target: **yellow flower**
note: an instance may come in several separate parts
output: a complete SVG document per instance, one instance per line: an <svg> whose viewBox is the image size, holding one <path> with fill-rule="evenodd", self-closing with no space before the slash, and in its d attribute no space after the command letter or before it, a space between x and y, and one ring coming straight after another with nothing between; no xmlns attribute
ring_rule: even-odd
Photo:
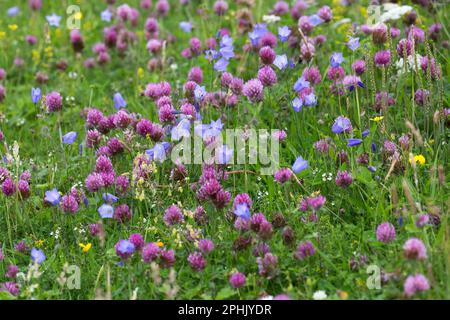
<svg viewBox="0 0 450 320"><path fill-rule="evenodd" d="M92 23L90 21L86 22L83 26L83 29L88 30L92 29Z"/></svg>
<svg viewBox="0 0 450 320"><path fill-rule="evenodd" d="M44 240L36 240L35 242L35 246L39 248L43 246L44 242Z"/></svg>
<svg viewBox="0 0 450 320"><path fill-rule="evenodd" d="M34 61L38 61L40 58L40 54L38 50L34 49L32 51L32 60Z"/></svg>
<svg viewBox="0 0 450 320"><path fill-rule="evenodd" d="M60 28L56 28L58 29L55 29L55 35L57 38L61 38L62 32Z"/></svg>
<svg viewBox="0 0 450 320"><path fill-rule="evenodd" d="M363 17L367 18L368 14L367 16L367 8L366 8L362 6L360 8L360 12Z"/></svg>
<svg viewBox="0 0 450 320"><path fill-rule="evenodd" d="M358 278L357 280L356 278L356 284L361 287L365 286L365 281L362 279Z"/></svg>
<svg viewBox="0 0 450 320"><path fill-rule="evenodd" d="M83 16L81 12L77 12L74 16L75 19L80 20L81 20Z"/></svg>
<svg viewBox="0 0 450 320"><path fill-rule="evenodd" d="M349 295L347 295L349 294L345 291L338 290L339 297L343 300L347 300Z"/></svg>
<svg viewBox="0 0 450 320"><path fill-rule="evenodd" d="M146 200L145 199L145 193L143 189L141 192L136 195L136 199L140 201Z"/></svg>
<svg viewBox="0 0 450 320"><path fill-rule="evenodd" d="M6 34L4 31L0 31L0 40L4 38L5 38Z"/></svg>
<svg viewBox="0 0 450 320"><path fill-rule="evenodd" d="M424 156L420 154L421 155L415 155L413 158L415 163L420 163L418 164L423 165L427 162L426 161ZM410 162L411 164L411 159Z"/></svg>
<svg viewBox="0 0 450 320"><path fill-rule="evenodd" d="M384 116L378 116L376 117L375 117L369 120L376 122L379 122L383 120L384 118Z"/></svg>
<svg viewBox="0 0 450 320"><path fill-rule="evenodd" d="M352 24L345 22L347 23L343 23L337 27L336 32L343 35L349 35L349 29L351 25Z"/></svg>
<svg viewBox="0 0 450 320"><path fill-rule="evenodd" d="M53 55L53 50L51 46L50 46L48 48L47 46L44 50L45 54L48 58L51 58Z"/></svg>
<svg viewBox="0 0 450 320"><path fill-rule="evenodd" d="M346 12L346 8L342 5L341 4L340 0L333 0L332 3L332 8L334 19L339 20L343 18L343 14Z"/></svg>
<svg viewBox="0 0 450 320"><path fill-rule="evenodd" d="M158 247L162 248L164 246L163 242L159 241L156 243Z"/></svg>
<svg viewBox="0 0 450 320"><path fill-rule="evenodd" d="M144 76L144 69L141 67L139 67L137 73L138 77L142 79Z"/></svg>
<svg viewBox="0 0 450 320"><path fill-rule="evenodd" d="M8 25L9 29L13 31L17 30L18 29L18 25L16 24L12 24Z"/></svg>
<svg viewBox="0 0 450 320"><path fill-rule="evenodd" d="M92 243L87 243L86 245L82 243L79 243L79 245L82 249L83 252L86 253L91 249L92 245Z"/></svg>
<svg viewBox="0 0 450 320"><path fill-rule="evenodd" d="M321 194L320 190L316 191L311 194L311 197L316 197L320 195Z"/></svg>

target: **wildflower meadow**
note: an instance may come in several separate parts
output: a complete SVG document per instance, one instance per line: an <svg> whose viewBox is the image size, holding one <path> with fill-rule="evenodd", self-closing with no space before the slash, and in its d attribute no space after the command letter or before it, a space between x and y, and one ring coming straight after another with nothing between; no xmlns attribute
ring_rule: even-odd
<svg viewBox="0 0 450 320"><path fill-rule="evenodd" d="M449 84L450 9L447 1L319 0L0 0L0 299L234 300L450 299L449 143L450 131Z"/></svg>

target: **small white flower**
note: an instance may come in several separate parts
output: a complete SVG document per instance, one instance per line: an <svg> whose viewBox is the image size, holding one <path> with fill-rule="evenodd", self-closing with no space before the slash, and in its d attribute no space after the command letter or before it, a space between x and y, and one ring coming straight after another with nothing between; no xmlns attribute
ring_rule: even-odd
<svg viewBox="0 0 450 320"><path fill-rule="evenodd" d="M320 290L316 291L313 295L313 299L316 300L324 300L328 297L327 296L326 292L322 290Z"/></svg>
<svg viewBox="0 0 450 320"><path fill-rule="evenodd" d="M416 72L415 66L416 60L419 68L422 58L423 57L419 54L416 54L416 55L415 59L413 56L408 56L407 65L407 70ZM402 58L400 58L395 64L395 65L398 70L398 74L399 76L405 73L404 63L404 59Z"/></svg>
<svg viewBox="0 0 450 320"><path fill-rule="evenodd" d="M383 9L388 10L380 16L380 22L383 22L391 20L397 20L401 18L404 15L409 12L413 9L411 6L400 6L396 4L393 4L387 3L383 5Z"/></svg>
<svg viewBox="0 0 450 320"><path fill-rule="evenodd" d="M281 18L279 16L273 15L264 15L262 19L263 19L264 22L269 23L273 23L278 22Z"/></svg>

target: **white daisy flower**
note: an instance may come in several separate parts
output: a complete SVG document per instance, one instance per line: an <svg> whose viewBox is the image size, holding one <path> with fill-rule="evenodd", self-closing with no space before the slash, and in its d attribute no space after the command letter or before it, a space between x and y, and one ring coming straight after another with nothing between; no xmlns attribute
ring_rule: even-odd
<svg viewBox="0 0 450 320"><path fill-rule="evenodd" d="M263 19L263 21L270 24L270 23L274 23L279 21L280 19L280 17L275 15L264 15L262 19Z"/></svg>
<svg viewBox="0 0 450 320"><path fill-rule="evenodd" d="M326 292L322 290L320 290L316 291L313 295L313 299L316 300L324 300L328 297L327 296Z"/></svg>

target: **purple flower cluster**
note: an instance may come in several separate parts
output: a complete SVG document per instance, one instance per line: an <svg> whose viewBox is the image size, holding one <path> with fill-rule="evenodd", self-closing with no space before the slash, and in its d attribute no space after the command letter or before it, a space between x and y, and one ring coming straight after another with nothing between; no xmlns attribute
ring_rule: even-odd
<svg viewBox="0 0 450 320"><path fill-rule="evenodd" d="M30 183L31 175L29 171L26 171L21 174L17 182L12 179L12 175L10 173L7 168L0 167L0 177L1 189L3 194L8 197L12 196L18 191L21 200L24 200L30 197Z"/></svg>
<svg viewBox="0 0 450 320"><path fill-rule="evenodd" d="M227 178L227 174L220 168L216 168L212 165L204 165L202 169L203 170L202 175L199 180L199 185L197 191L197 196L200 201L210 200L217 208L221 209L227 206L231 198L231 194L223 189L219 181Z"/></svg>
<svg viewBox="0 0 450 320"><path fill-rule="evenodd" d="M326 201L325 197L321 195L314 195L309 197L303 198L300 204L300 210L302 211L306 211L310 209L314 212L316 212L322 208Z"/></svg>
<svg viewBox="0 0 450 320"><path fill-rule="evenodd" d="M260 275L266 278L270 279L274 277L277 271L278 263L278 257L269 252L262 257L258 257L257 259L258 269L259 276Z"/></svg>
<svg viewBox="0 0 450 320"><path fill-rule="evenodd" d="M423 260L427 259L427 250L424 244L420 239L416 238L410 238L404 243L403 248L405 257L412 260Z"/></svg>
<svg viewBox="0 0 450 320"><path fill-rule="evenodd" d="M184 221L183 213L179 207L175 205L172 205L165 211L164 216L164 222L169 226L181 223Z"/></svg>
<svg viewBox="0 0 450 320"><path fill-rule="evenodd" d="M306 258L314 255L315 251L314 247L311 241L307 241L300 243L298 247L296 252L294 253L294 257L299 260L303 260L306 259Z"/></svg>
<svg viewBox="0 0 450 320"><path fill-rule="evenodd" d="M193 270L198 272L203 270L206 266L206 260L200 252L194 252L190 254L189 253L188 259L187 259L190 265Z"/></svg>
<svg viewBox="0 0 450 320"><path fill-rule="evenodd" d="M229 279L230 284L236 289L241 287L245 285L246 281L246 275L240 272L235 272L233 273L232 273Z"/></svg>
<svg viewBox="0 0 450 320"><path fill-rule="evenodd" d="M430 289L430 286L428 281L426 277L419 273L417 274L408 276L404 284L404 293L407 297L411 297L417 293L426 291Z"/></svg>
<svg viewBox="0 0 450 320"><path fill-rule="evenodd" d="M384 222L378 226L376 232L376 236L377 240L386 243L390 242L394 240L395 240L396 234L395 228L392 224L388 222Z"/></svg>

